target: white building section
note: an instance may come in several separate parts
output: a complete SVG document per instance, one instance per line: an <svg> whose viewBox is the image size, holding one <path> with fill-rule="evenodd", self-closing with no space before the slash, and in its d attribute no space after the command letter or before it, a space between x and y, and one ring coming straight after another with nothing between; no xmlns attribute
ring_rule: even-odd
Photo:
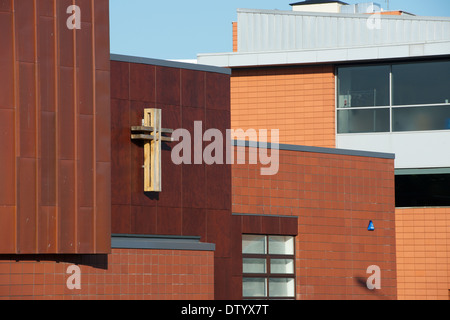
<svg viewBox="0 0 450 320"><path fill-rule="evenodd" d="M395 169L430 168L446 168L450 167L450 131L430 131L426 132L384 133L371 133L345 134L337 135L336 147L340 149L348 149L366 151L389 153L395 153L396 157L395 164Z"/></svg>
<svg viewBox="0 0 450 320"><path fill-rule="evenodd" d="M450 168L450 96L435 90L450 82L450 76L434 77L415 71L414 77L418 76L422 79L432 79L418 86L405 81L409 77L397 78L398 67L393 66L384 81L389 90L384 93L385 102L357 105L356 99L350 100L338 92L338 68L345 66L390 65L411 63L412 65L430 62L443 63L443 74L450 74L450 17L427 17L408 15L394 15L342 13L342 6L339 13L317 12L283 11L238 9L238 52L198 55L198 62L202 64L233 68L332 64L336 66L336 117L336 143L336 147L342 149L371 151L396 154L396 169L425 168ZM344 119L348 114L348 119L356 126L371 119L378 120L382 117L387 119L386 128L377 126L371 131L354 131ZM423 129L417 119L425 117L421 112L442 119L439 124ZM401 88L403 97L418 101L413 103L401 101L395 96ZM351 75L352 83L363 82L366 77ZM412 129L406 129L410 118L415 121ZM376 91L377 100L381 100L381 91ZM339 102L342 98L349 101L343 105ZM423 95L418 98L416 93L423 91ZM355 85L353 91L364 85Z"/></svg>

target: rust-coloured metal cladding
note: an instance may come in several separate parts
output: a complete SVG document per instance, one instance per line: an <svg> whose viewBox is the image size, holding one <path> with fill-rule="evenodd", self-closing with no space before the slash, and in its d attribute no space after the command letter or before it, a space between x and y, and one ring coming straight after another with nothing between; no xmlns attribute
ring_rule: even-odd
<svg viewBox="0 0 450 320"><path fill-rule="evenodd" d="M106 254L111 252L111 171L111 156L109 26L109 3L104 0L84 0L76 2L79 11L67 11L75 3L71 0L0 0L0 28L2 32L0 39L0 126L0 241L0 254ZM80 29L69 26L68 22L80 19Z"/></svg>

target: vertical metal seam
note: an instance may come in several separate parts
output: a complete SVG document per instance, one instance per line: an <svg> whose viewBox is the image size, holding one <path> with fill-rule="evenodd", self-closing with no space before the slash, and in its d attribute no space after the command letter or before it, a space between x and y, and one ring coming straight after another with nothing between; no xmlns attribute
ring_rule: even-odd
<svg viewBox="0 0 450 320"><path fill-rule="evenodd" d="M38 9L36 0L33 1L34 9L34 60L35 60L34 64L35 70L34 69L35 77L35 123L36 127L35 144L35 161L36 159L35 168L36 172L35 173L35 202L35 252L38 253L39 251L39 218L40 214L39 205L39 174L40 150L39 146L40 134L40 113L41 109L39 95L39 85L38 42L38 28L39 24L38 19Z"/></svg>
<svg viewBox="0 0 450 320"><path fill-rule="evenodd" d="M73 91L74 96L73 99L74 109L73 111L74 119L74 181L75 186L74 187L74 239L72 239L73 249L77 254L78 250L78 215L79 211L78 204L78 154L78 142L79 138L78 135L79 131L78 124L79 124L78 117L79 114L78 109L78 100L77 93L78 89L77 82L77 45L76 28L73 28L72 32L73 34ZM75 0L72 0L72 5L75 5Z"/></svg>
<svg viewBox="0 0 450 320"><path fill-rule="evenodd" d="M91 69L93 80L93 97L92 101L93 105L92 107L93 111L93 125L92 129L93 135L93 156L92 160L93 174L93 215L92 219L93 233L93 243L91 244L93 253L97 253L99 251L97 247L97 182L97 125L97 82L96 71L97 67L96 62L96 40L95 33L96 35L95 11L95 7L94 0L91 0L91 22L92 52L91 50L92 58L92 71Z"/></svg>
<svg viewBox="0 0 450 320"><path fill-rule="evenodd" d="M15 224L14 233L15 241L14 245L14 249L15 253L19 253L18 236L18 231L19 225L18 216L19 212L18 208L19 204L18 179L19 171L17 166L18 162L17 160L20 155L20 146L18 137L20 137L18 126L19 121L18 112L18 81L19 81L17 64L16 62L17 58L16 39L16 29L15 4L15 0L11 0L11 12L12 22L13 38L12 36L13 44L13 61L14 103L14 116L15 124L14 128L15 144L15 157L14 161L15 175L15 190L15 203L14 226Z"/></svg>
<svg viewBox="0 0 450 320"><path fill-rule="evenodd" d="M55 67L54 74L55 78L53 86L55 90L54 94L55 108L55 182L54 180L55 186L55 237L56 242L54 250L56 254L59 252L60 240L59 234L60 232L59 224L60 220L59 217L60 213L59 204L59 155L59 135L58 133L59 119L59 64L58 43L59 39L58 27L57 2L59 0L53 0L53 16L54 20L53 24L54 32L54 67Z"/></svg>

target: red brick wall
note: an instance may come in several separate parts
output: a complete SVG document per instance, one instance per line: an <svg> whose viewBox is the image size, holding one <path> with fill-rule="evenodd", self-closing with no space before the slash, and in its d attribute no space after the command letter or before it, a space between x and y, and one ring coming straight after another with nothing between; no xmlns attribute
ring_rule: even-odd
<svg viewBox="0 0 450 320"><path fill-rule="evenodd" d="M260 165L234 165L232 170L233 192L233 213L271 215L298 216L298 235L296 239L296 253L297 299L397 299L394 185L394 160L388 159L280 150L280 170L276 176L260 176ZM381 269L381 290L369 291L366 286L366 280L370 275L365 272L370 265L378 265ZM375 223L375 232L367 231L370 219Z"/></svg>
<svg viewBox="0 0 450 320"><path fill-rule="evenodd" d="M212 300L214 296L214 252L200 251L113 249L111 255L80 256L76 257L64 256L46 257L0 256L0 300L50 300L54 299L61 300L143 300ZM81 269L81 290L68 290L66 283L70 276L67 272L67 267L77 263Z"/></svg>

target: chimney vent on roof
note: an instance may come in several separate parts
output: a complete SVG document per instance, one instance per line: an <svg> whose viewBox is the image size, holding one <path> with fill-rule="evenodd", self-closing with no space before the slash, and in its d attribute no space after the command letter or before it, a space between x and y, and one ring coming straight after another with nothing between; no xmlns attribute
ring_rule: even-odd
<svg viewBox="0 0 450 320"><path fill-rule="evenodd" d="M319 0L307 0L303 1L290 4L293 11L306 12L312 12L333 13L340 13L340 9L342 6L349 5L346 3L341 1Z"/></svg>
<svg viewBox="0 0 450 320"><path fill-rule="evenodd" d="M374 13L383 11L381 5L377 3L371 2L367 2L369 3L362 3L351 5L346 5L341 7L341 13L356 14L361 14Z"/></svg>

